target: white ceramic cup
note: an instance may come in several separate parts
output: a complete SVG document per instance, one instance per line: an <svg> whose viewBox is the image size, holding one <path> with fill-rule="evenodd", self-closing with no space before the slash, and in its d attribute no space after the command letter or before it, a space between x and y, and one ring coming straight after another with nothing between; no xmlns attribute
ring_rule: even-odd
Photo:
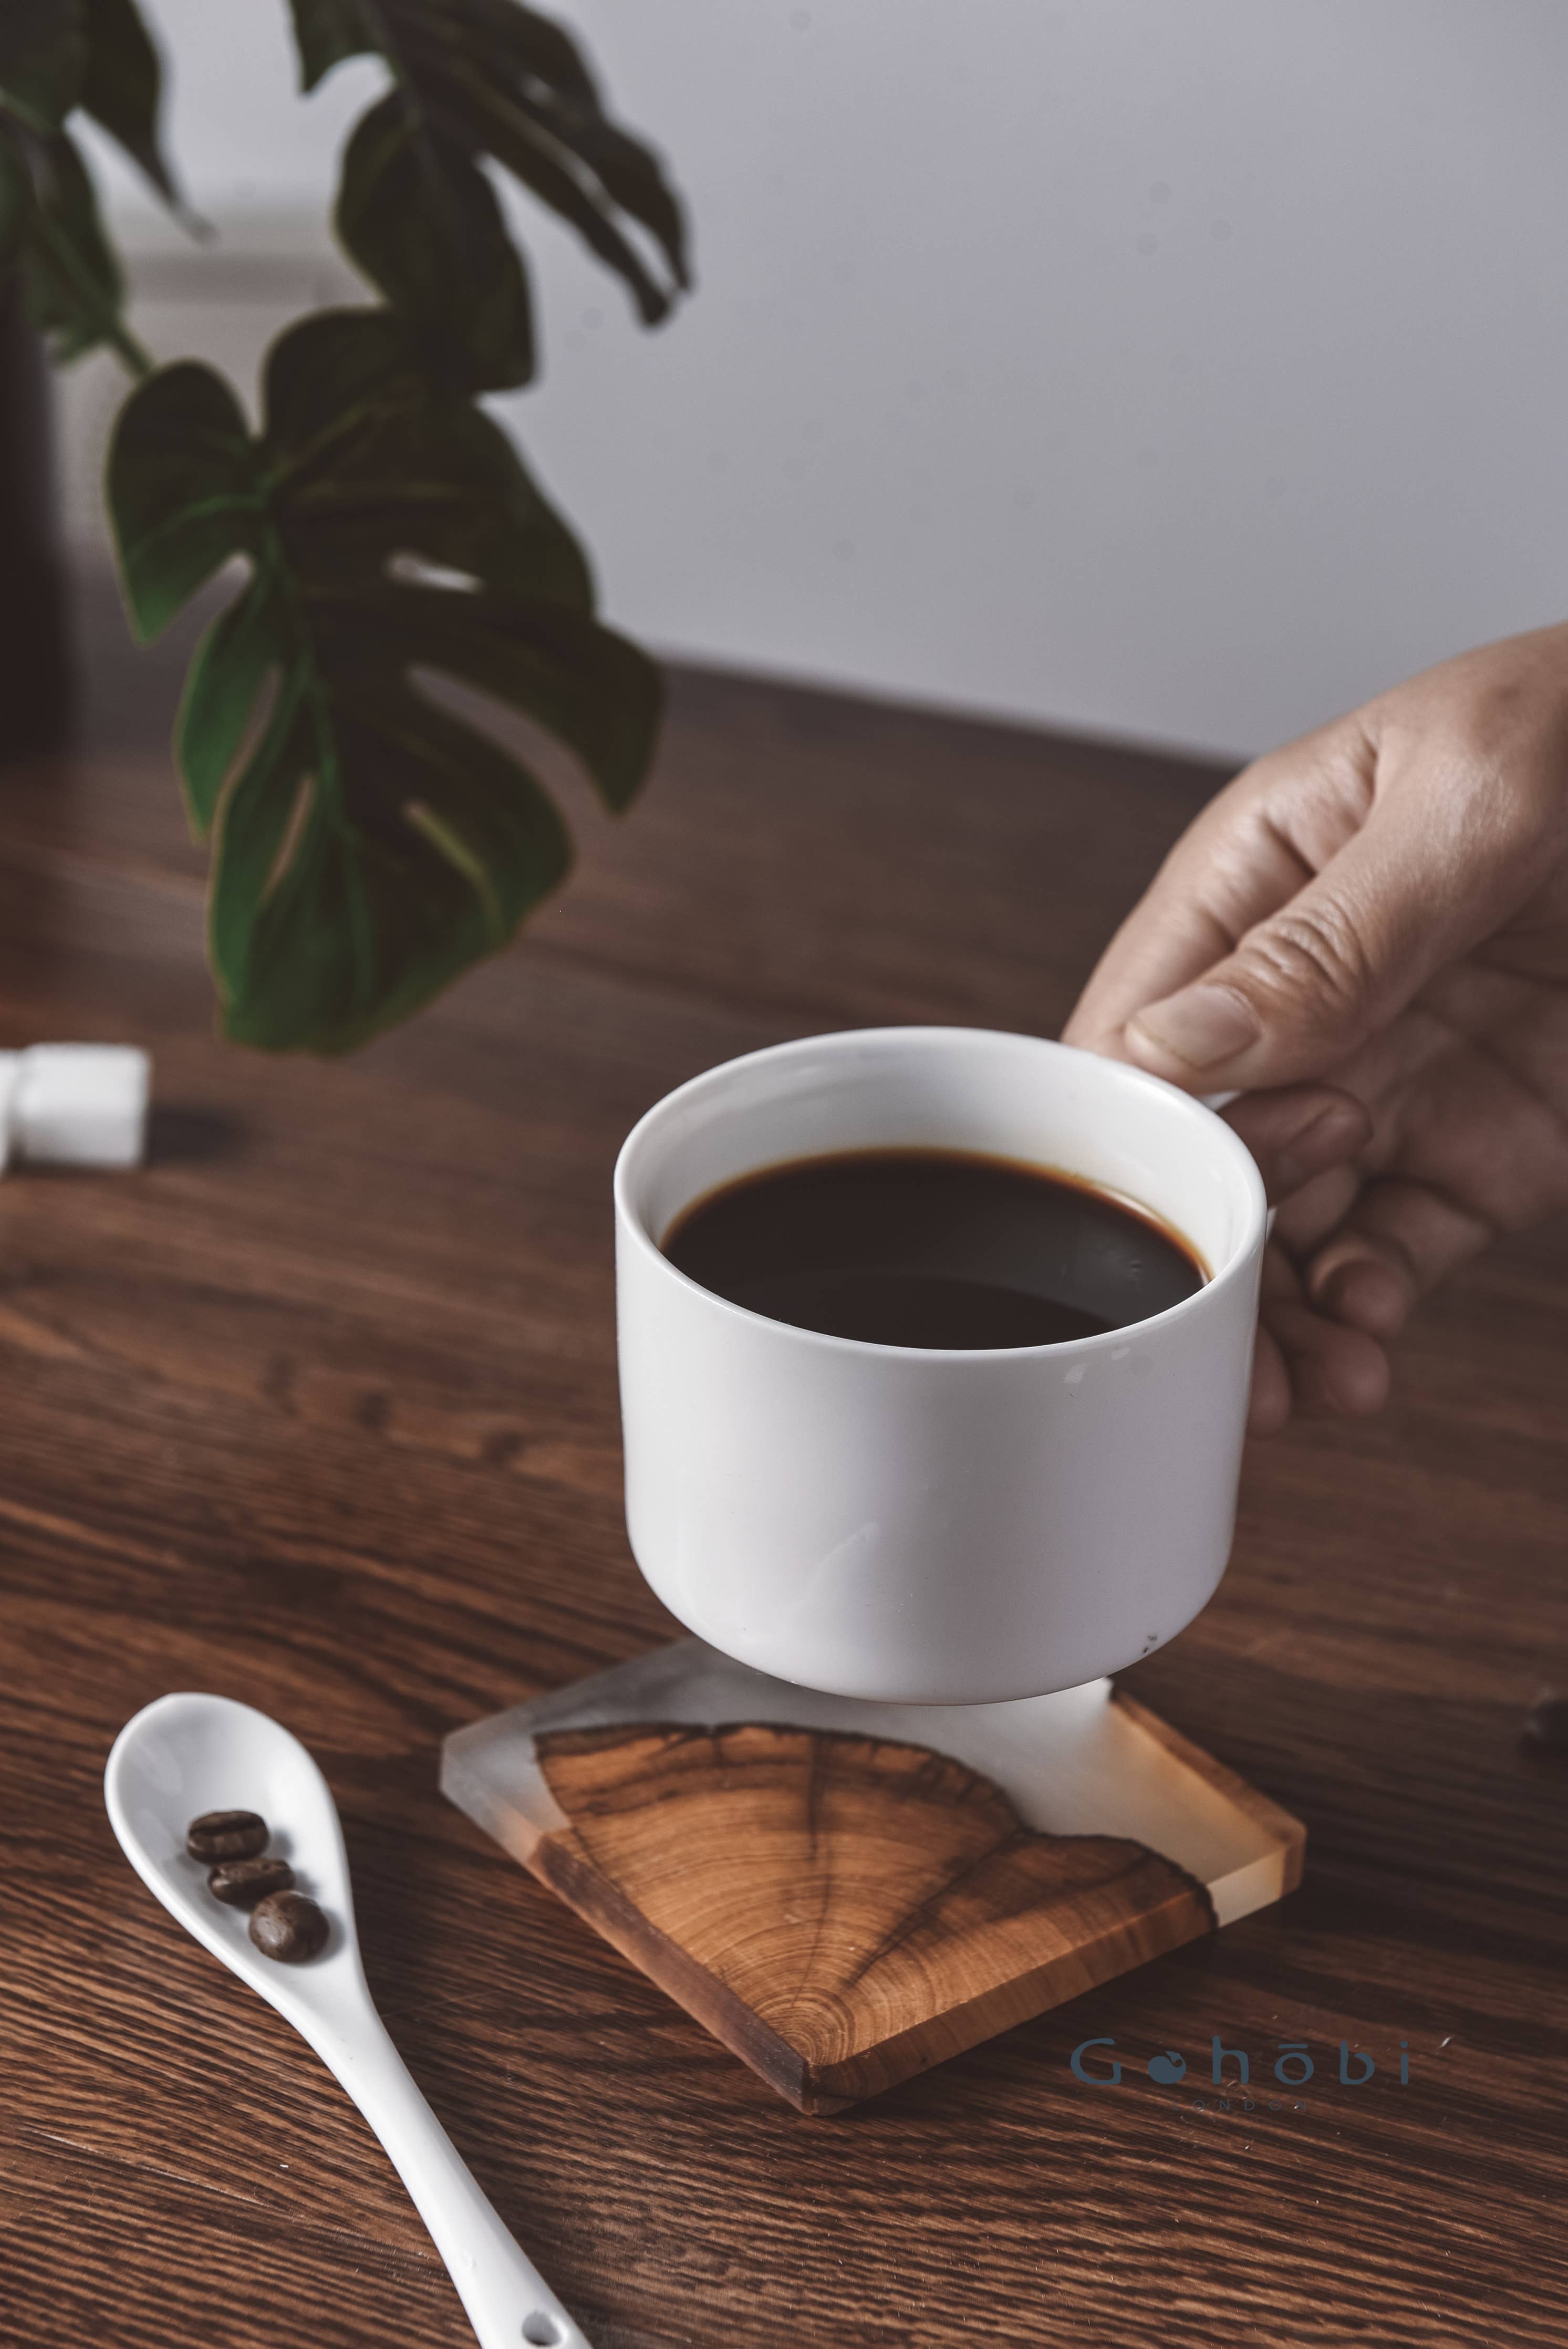
<svg viewBox="0 0 1568 2349"><path fill-rule="evenodd" d="M628 1137L616 1169L618 1334L628 1535L640 1570L672 1613L713 1647L775 1676L832 1693L909 1702L981 1703L1071 1687L1133 1662L1179 1632L1212 1595L1230 1555L1267 1212L1262 1184L1245 1145L1203 1104L1129 1066L1028 1036L953 1028L896 1028L831 1034L765 1050L701 1074L654 1105ZM793 1328L724 1301L674 1268L659 1245L682 1211L722 1184L775 1164L836 1152L902 1145L979 1152L1065 1171L1150 1209L1187 1237L1211 1277L1187 1299L1136 1325L1059 1344L992 1350L934 1350L863 1342Z"/></svg>

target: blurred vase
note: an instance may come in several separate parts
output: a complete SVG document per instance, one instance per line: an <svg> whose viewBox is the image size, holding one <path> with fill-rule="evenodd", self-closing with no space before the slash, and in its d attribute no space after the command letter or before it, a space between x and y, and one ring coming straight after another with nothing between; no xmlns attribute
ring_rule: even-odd
<svg viewBox="0 0 1568 2349"><path fill-rule="evenodd" d="M0 279L0 761L57 746L67 730L71 693L66 585L57 523L48 376L41 347L24 317L17 279Z"/></svg>

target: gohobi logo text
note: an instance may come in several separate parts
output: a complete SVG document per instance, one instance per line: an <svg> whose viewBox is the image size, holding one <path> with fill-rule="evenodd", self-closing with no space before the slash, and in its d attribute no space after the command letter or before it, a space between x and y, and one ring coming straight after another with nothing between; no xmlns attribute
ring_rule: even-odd
<svg viewBox="0 0 1568 2349"><path fill-rule="evenodd" d="M1342 2087L1363 2088L1377 2077L1409 2085L1408 2041L1399 2041L1397 2064L1380 2066L1371 2052L1339 2040L1336 2064L1333 2054L1324 2055L1322 2070L1308 2041L1277 2041L1272 2068L1266 2054L1259 2059L1259 2079L1254 2085L1251 2055L1248 2050L1225 2045L1219 2034L1212 2035L1206 2080L1201 2071L1192 2075L1192 2085L1224 2092L1212 2098L1219 2109L1230 2110L1236 2090L1242 2109L1252 2112L1264 2098L1268 2068L1278 2085L1293 2093L1315 2079ZM1069 2057L1072 2074L1088 2087L1106 2088L1123 2085L1124 2064L1113 2037L1098 2037L1081 2042ZM1148 2080L1162 2087L1177 2087L1189 2078L1188 2058L1180 2050L1168 2047L1141 2062ZM1285 2100L1267 2095L1268 2109L1282 2110ZM1201 2110L1210 2099L1195 2092L1192 2103ZM1257 2085L1258 2095L1246 2093ZM1137 2059L1128 2058L1127 2069Z"/></svg>

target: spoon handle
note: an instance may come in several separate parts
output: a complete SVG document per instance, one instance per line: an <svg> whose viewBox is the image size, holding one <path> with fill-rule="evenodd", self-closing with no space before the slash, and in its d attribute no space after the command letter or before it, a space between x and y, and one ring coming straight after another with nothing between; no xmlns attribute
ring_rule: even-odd
<svg viewBox="0 0 1568 2349"><path fill-rule="evenodd" d="M363 2114L400 2177L452 2278L482 2349L591 2349L585 2335L513 2238L473 2178L411 2076L374 2009L356 2019L351 2032L310 2033L315 2048Z"/></svg>

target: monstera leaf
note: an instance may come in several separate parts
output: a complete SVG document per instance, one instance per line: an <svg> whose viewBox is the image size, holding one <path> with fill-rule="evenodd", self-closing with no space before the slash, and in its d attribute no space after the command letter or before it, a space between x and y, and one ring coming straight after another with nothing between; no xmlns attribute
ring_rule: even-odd
<svg viewBox="0 0 1568 2349"><path fill-rule="evenodd" d="M587 573L571 535L537 491L505 438L478 409L431 387L406 326L387 311L312 316L275 343L266 367L265 430L254 437L228 386L206 367L186 362L153 374L126 403L110 451L109 495L127 596L140 634L152 636L215 570L237 555L249 564L249 583L209 630L192 666L176 744L193 828L215 837L209 944L228 1035L260 1047L344 1050L414 1009L470 963L507 942L528 909L563 877L571 852L562 820L526 767L422 688L427 672L457 679L543 723L576 752L607 805L619 810L637 791L651 752L659 700L659 674L639 652L594 621Z"/></svg>
<svg viewBox="0 0 1568 2349"><path fill-rule="evenodd" d="M58 129L77 102L86 60L86 35L78 0L7 0L0 12L0 98L7 110L31 129L46 135Z"/></svg>
<svg viewBox="0 0 1568 2349"><path fill-rule="evenodd" d="M86 39L86 57L78 97L82 109L113 137L170 206L179 207L178 191L161 145L159 121L161 99L161 76L159 57L133 0L79 0Z"/></svg>
<svg viewBox="0 0 1568 2349"><path fill-rule="evenodd" d="M679 203L652 152L609 120L581 54L561 28L515 0L291 0L304 86L309 89L339 60L369 51L385 58L394 87L358 125L346 151L335 225L350 255L419 336L426 370L474 390L524 384L534 372L534 342L524 271L482 163L489 158L567 222L628 287L646 324L659 321L689 282L684 226ZM659 259L659 268L639 250L634 231L642 233Z"/></svg>
<svg viewBox="0 0 1568 2349"><path fill-rule="evenodd" d="M91 181L75 142L64 132L46 139L0 124L0 253L9 226L12 259L19 260L27 316L45 339L52 361L62 365L103 344L115 347L138 373L146 362L122 321L125 287L117 259L106 237Z"/></svg>
<svg viewBox="0 0 1568 2349"><path fill-rule="evenodd" d="M161 78L157 56L133 0L0 0L0 272L20 265L28 316L47 340L51 357L60 364L102 344L110 345L137 373L149 364L123 324L125 284L106 235L90 176L65 122L78 107L114 136L169 202L179 201L157 137Z"/></svg>
<svg viewBox="0 0 1568 2349"><path fill-rule="evenodd" d="M81 114L98 121L176 210L181 203L159 141L160 63L135 0L0 0L0 274L19 274L29 315L59 360L107 344L141 380L122 411L110 452L109 498L126 594L138 633L151 637L225 565L244 565L246 581L202 641L188 678L175 747L193 829L214 842L209 939L226 1031L267 1048L346 1049L414 1009L475 958L503 945L567 867L570 843L535 778L482 726L453 715L432 679L454 680L545 725L577 753L607 803L618 810L637 791L651 755L660 696L657 672L637 650L597 623L582 552L474 397L528 379L535 355L527 285L489 172L500 168L575 226L655 323L688 281L682 214L655 156L609 119L581 56L566 33L517 0L291 0L306 88L354 54L383 57L392 87L357 128L346 151L337 216L341 239L389 306L307 317L273 347L259 435L220 376L193 362L156 370L125 324L125 287L73 129Z"/></svg>

